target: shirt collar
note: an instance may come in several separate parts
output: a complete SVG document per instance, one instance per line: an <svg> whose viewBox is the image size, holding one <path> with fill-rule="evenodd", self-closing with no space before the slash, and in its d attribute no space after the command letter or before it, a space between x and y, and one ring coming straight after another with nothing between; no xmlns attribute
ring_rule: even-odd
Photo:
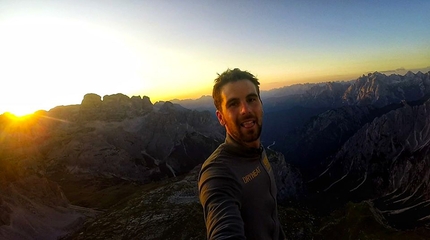
<svg viewBox="0 0 430 240"><path fill-rule="evenodd" d="M242 144L241 144L235 140L227 133L226 136L225 142L226 150L233 153L240 155L251 157L258 156L260 156L263 150L263 145L262 147L261 143L259 148L254 148L245 146Z"/></svg>

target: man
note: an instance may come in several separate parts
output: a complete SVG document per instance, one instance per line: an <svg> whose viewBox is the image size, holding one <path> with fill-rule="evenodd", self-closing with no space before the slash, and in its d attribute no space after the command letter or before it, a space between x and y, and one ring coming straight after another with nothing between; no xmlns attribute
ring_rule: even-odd
<svg viewBox="0 0 430 240"><path fill-rule="evenodd" d="M203 207L208 239L285 239L278 217L276 197L277 191L272 169L260 141L260 136L262 127L263 111L259 88L259 81L255 76L248 72L236 68L232 70L229 69L216 78L212 93L216 110L216 115L220 124L226 128L226 138L224 143L220 145L204 163L200 171L198 184L200 201Z"/></svg>

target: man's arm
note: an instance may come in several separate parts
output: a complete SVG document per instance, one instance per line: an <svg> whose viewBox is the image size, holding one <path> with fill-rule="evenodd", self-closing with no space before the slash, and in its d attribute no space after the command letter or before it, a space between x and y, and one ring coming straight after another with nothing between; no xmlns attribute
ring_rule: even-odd
<svg viewBox="0 0 430 240"><path fill-rule="evenodd" d="M203 208L206 225L208 239L246 239L244 233L244 226L240 211L241 186L237 182L234 176L230 170L221 164L212 163L202 168L199 178L199 197Z"/></svg>

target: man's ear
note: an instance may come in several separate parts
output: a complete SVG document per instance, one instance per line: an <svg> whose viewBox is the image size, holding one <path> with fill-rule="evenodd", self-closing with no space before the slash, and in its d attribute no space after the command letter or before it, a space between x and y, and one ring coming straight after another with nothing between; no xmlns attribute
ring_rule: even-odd
<svg viewBox="0 0 430 240"><path fill-rule="evenodd" d="M222 113L218 110L216 110L216 115L219 121L219 123L223 126L225 126L225 121L224 121Z"/></svg>

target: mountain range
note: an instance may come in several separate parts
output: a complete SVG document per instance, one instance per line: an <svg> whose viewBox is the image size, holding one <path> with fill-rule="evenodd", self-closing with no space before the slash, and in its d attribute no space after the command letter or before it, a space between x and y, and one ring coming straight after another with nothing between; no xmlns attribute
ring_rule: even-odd
<svg viewBox="0 0 430 240"><path fill-rule="evenodd" d="M202 239L205 235L202 213L197 197L196 180L200 165L224 139L225 132L215 118L212 98L208 95L195 100L172 100L153 104L147 96L129 97L121 93L103 96L90 93L84 96L81 104L56 107L48 111L39 111L27 119L16 120L7 114L0 115L0 238L7 239ZM275 171L281 220L290 239L401 239L405 238L424 239L429 237L430 212L429 165L430 131L430 73L383 74L374 72L350 81L302 84L261 92L264 114L262 142L267 148L269 159Z"/></svg>

